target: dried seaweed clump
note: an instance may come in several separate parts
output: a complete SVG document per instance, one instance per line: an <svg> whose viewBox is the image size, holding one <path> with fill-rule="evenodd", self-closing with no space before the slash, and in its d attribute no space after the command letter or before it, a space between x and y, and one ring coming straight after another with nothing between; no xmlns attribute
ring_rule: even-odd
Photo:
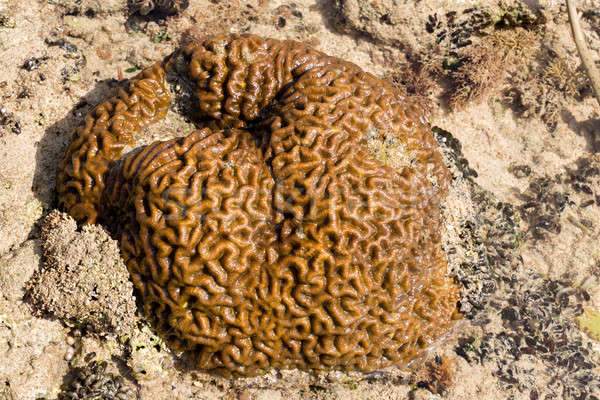
<svg viewBox="0 0 600 400"><path fill-rule="evenodd" d="M256 374L270 367L371 370L408 361L416 357L447 329L456 313L457 289L446 276L446 259L440 244L439 201L445 193L449 177L427 123L396 89L353 65L295 42L227 35L201 41L177 51L164 62L149 68L87 116L85 124L75 130L58 175L59 204L81 222L104 222L120 240L122 253L146 311L160 332L177 348L194 353L199 368L226 373ZM192 91L191 117L204 127L183 138L150 144L121 157L122 150L144 126L164 116L172 96L168 81ZM392 160L384 154L371 155L368 142L385 141L400 155Z"/></svg>
<svg viewBox="0 0 600 400"><path fill-rule="evenodd" d="M556 52L543 46L536 55L534 62L526 69L522 69L508 78L507 82L510 86L504 92L504 100L521 116L525 118L533 117L540 118L550 131L554 131L559 121L565 117L560 115L566 105L574 101L580 102L585 98L593 95L592 89L584 69L579 64L579 60L573 61L563 52Z"/></svg>
<svg viewBox="0 0 600 400"><path fill-rule="evenodd" d="M539 38L546 19L541 14L531 12L520 4L510 5L500 2L497 7L474 7L460 11L451 11L443 15L429 15L425 30L435 36L435 44L431 52L437 55L428 59L427 64L433 75L444 79L447 87L444 94L450 107L454 109L461 109L472 102L486 100L506 84L507 77L516 74L523 74L523 65L529 62L533 53L539 46Z"/></svg>
<svg viewBox="0 0 600 400"><path fill-rule="evenodd" d="M417 370L414 377L412 378L416 383L416 387L424 388L430 391L431 393L440 395L445 394L448 389L453 385L454 379L454 372L456 360L447 358L448 357L436 355L433 359L428 361Z"/></svg>

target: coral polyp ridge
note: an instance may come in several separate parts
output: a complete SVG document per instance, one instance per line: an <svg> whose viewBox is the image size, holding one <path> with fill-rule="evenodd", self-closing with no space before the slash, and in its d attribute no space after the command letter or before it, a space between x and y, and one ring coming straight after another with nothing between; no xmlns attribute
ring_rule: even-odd
<svg viewBox="0 0 600 400"><path fill-rule="evenodd" d="M446 331L457 314L458 289L446 275L446 258L441 247L439 205L450 179L429 128L421 116L394 87L351 64L296 42L261 38L251 35L208 38L180 49L166 59L146 69L85 117L85 122L75 130L59 168L57 188L60 206L81 223L103 223L120 242L121 252L149 319L174 348L190 352L198 368L226 374L254 375L269 368L336 369L368 371L413 360ZM175 96L173 81L179 81L191 94L184 107L200 128L181 138L152 143L123 155L123 150L133 146L145 127L164 118ZM390 140L402 153L395 163L371 151L369 140Z"/></svg>

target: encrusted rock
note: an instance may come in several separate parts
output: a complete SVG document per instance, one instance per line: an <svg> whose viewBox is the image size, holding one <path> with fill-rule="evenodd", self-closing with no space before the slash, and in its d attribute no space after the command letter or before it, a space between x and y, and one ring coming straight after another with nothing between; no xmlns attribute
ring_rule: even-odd
<svg viewBox="0 0 600 400"><path fill-rule="evenodd" d="M44 257L44 267L36 272L28 284L28 297L42 311L50 313L67 322L91 329L99 333L125 333L130 331L135 321L135 300L131 283L128 278L128 273L120 258L117 244L100 226L85 226L78 233L76 222L69 216L54 210L46 217L42 231L41 244Z"/></svg>

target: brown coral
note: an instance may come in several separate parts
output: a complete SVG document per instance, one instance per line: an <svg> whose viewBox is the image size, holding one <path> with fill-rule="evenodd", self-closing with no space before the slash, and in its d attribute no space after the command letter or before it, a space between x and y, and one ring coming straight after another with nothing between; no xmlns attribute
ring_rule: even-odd
<svg viewBox="0 0 600 400"><path fill-rule="evenodd" d="M457 289L446 277L446 261L440 245L439 202L446 189L448 175L426 123L393 87L351 64L297 43L247 36L219 36L186 47L136 77L129 86L86 117L86 124L77 129L59 170L58 185L60 205L82 222L103 222L120 238L122 253L149 316L175 347L192 351L199 368L252 375L269 367L334 368L369 370L412 360L448 327L456 311ZM168 76L186 80L195 93L194 118L206 126L184 138L150 144L121 158L122 147L132 144L136 133L165 114L169 101ZM369 141L380 140L400 151L394 162L369 152Z"/></svg>

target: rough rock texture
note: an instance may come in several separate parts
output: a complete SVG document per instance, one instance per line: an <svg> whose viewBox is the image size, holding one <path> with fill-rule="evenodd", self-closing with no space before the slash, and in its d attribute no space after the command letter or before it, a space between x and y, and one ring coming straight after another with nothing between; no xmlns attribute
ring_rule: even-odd
<svg viewBox="0 0 600 400"><path fill-rule="evenodd" d="M22 302L26 284L40 263L39 244L37 240L29 240L20 247L0 258L0 354L0 399L52 398L53 394L59 387L59 383L67 368L63 357L68 347L63 330L59 322L36 317L32 315L30 306Z"/></svg>
<svg viewBox="0 0 600 400"><path fill-rule="evenodd" d="M131 283L128 278L127 271L120 258L117 243L109 237L107 233L97 226L86 226L78 233L76 222L69 216L54 210L47 216L42 234L41 243L45 260L43 268L35 273L29 283L28 296L38 309L50 313L58 318L101 333L113 332L122 333L130 331L135 321L135 300Z"/></svg>
<svg viewBox="0 0 600 400"><path fill-rule="evenodd" d="M40 250L38 241L34 240L30 240L14 251L0 258L0 297L9 301L18 301L22 300L25 294L25 285L38 267L37 263L39 263L38 257Z"/></svg>
<svg viewBox="0 0 600 400"><path fill-rule="evenodd" d="M59 322L35 317L31 314L30 308L27 304L20 302L11 302L0 299L0 350L2 357L0 364L0 399L20 399L53 398L67 369L67 365L63 357L69 346L65 343L65 335Z"/></svg>
<svg viewBox="0 0 600 400"><path fill-rule="evenodd" d="M59 203L80 222L104 222L119 239L123 256L149 316L171 343L196 355L197 367L227 373L255 374L273 366L314 369L335 368L370 370L411 361L442 334L456 315L457 289L446 276L446 260L440 244L439 202L447 190L448 174L427 125L418 110L407 104L401 92L350 63L331 57L296 42L226 35L196 43L174 53L165 64L157 64L141 73L123 90L88 114L85 124L76 129L58 174ZM124 148L133 144L135 136L146 125L164 117L170 101L168 81L185 82L193 93L191 116L206 127L184 138L150 144L120 159ZM369 141L380 140L404 156L390 163L385 151L370 153Z"/></svg>

